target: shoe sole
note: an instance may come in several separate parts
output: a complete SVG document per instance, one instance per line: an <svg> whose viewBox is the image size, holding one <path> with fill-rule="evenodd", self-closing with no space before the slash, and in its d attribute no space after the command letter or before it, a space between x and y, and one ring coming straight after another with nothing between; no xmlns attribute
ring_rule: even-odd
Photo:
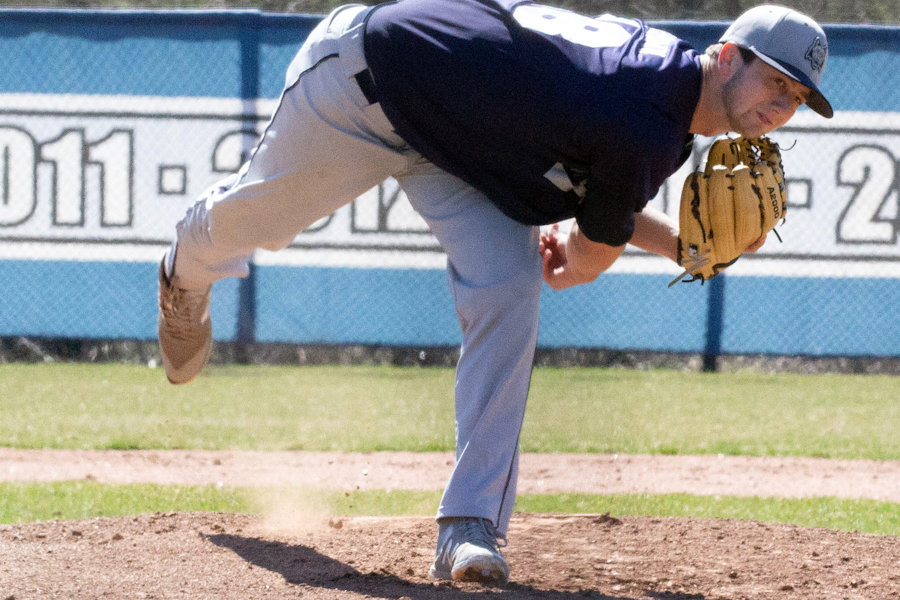
<svg viewBox="0 0 900 600"><path fill-rule="evenodd" d="M485 568L477 566L470 566L454 571L451 575L452 580L463 582L475 582L483 584L490 584L495 585L507 583L507 575L501 570L497 569Z"/></svg>
<svg viewBox="0 0 900 600"><path fill-rule="evenodd" d="M177 381L166 375L168 382L173 385L184 385L190 383L195 379L196 379L197 375L192 376L188 379L182 380Z"/></svg>
<svg viewBox="0 0 900 600"><path fill-rule="evenodd" d="M168 361L163 361L167 379L171 385L183 385L192 382L202 371L208 362L212 348L212 342L211 338L198 355L201 356L202 366L198 369L190 369L197 371L192 375L185 379L174 379L169 376L169 370L176 370L166 363ZM182 366L182 370L184 370L185 366ZM197 361L196 357L192 360Z"/></svg>
<svg viewBox="0 0 900 600"><path fill-rule="evenodd" d="M162 357L163 366L166 373L166 377L170 384L177 385L183 385L192 382L203 370L208 362L211 355L213 342L211 336L200 351L190 360L177 369L168 361L164 355ZM193 374L185 378L179 378L178 375L185 371ZM174 380L170 372L175 375ZM200 364L199 368L195 365Z"/></svg>
<svg viewBox="0 0 900 600"><path fill-rule="evenodd" d="M432 579L449 580L464 582L474 582L494 585L507 583L508 579L508 572L494 561L488 560L476 560L468 564L461 565L452 571L445 571L437 570L433 565L428 573Z"/></svg>
<svg viewBox="0 0 900 600"><path fill-rule="evenodd" d="M506 575L501 571L495 571L493 572L489 569L483 569L471 566L452 573L443 571L436 571L432 568L429 572L429 578L436 580L450 580L462 582L474 582L489 585L501 585L507 583L508 579Z"/></svg>

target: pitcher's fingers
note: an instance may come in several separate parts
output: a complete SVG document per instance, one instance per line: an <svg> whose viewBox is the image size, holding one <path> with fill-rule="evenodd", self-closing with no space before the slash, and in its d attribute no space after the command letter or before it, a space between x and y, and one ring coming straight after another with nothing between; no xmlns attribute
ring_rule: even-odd
<svg viewBox="0 0 900 600"><path fill-rule="evenodd" d="M751 244L747 248L744 252L754 253L762 247L766 241L768 235L763 235Z"/></svg>

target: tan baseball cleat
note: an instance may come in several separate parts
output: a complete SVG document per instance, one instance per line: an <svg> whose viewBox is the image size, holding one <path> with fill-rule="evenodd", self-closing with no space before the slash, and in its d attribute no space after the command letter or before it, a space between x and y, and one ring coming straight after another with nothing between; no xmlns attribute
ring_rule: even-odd
<svg viewBox="0 0 900 600"><path fill-rule="evenodd" d="M207 363L212 349L212 327L209 313L211 286L203 290L187 290L177 287L177 277L168 278L165 268L166 259L164 257L159 270L159 302L158 337L162 359L168 381L173 384L182 384L190 382L200 373Z"/></svg>

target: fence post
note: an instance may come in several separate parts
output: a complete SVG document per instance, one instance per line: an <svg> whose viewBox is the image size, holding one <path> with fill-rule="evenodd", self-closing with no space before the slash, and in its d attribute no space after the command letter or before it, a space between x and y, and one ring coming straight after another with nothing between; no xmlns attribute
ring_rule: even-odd
<svg viewBox="0 0 900 600"><path fill-rule="evenodd" d="M261 24L261 14L245 15L243 25L240 29L241 67L240 71L241 77L240 91L243 110L242 130L256 130L256 103L260 91L259 44L259 28ZM250 351L248 346L256 341L255 335L256 325L256 267L251 255L248 276L240 281L239 290L237 324L237 361L246 364L250 362ZM242 148L241 163L246 162L252 151L252 147Z"/></svg>
<svg viewBox="0 0 900 600"><path fill-rule="evenodd" d="M718 358L721 353L721 345L724 317L724 304L726 281L726 274L719 274L708 281L709 285L706 336L706 343L703 358L703 372L716 372L718 368Z"/></svg>

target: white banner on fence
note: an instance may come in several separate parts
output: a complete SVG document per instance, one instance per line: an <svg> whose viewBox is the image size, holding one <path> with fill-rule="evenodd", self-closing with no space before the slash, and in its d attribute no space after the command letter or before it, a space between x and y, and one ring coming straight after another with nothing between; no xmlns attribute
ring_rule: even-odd
<svg viewBox="0 0 900 600"><path fill-rule="evenodd" d="M236 168L253 146L276 103L272 100L244 101L236 99L0 94L0 148L3 158L0 189L0 257L45 260L155 261L171 237L175 223L203 189ZM791 276L900 276L900 173L900 113L844 112L827 121L805 109L773 137L782 144L790 205L787 222L779 228L783 244L772 239L757 256L737 262L730 274L773 274ZM441 268L445 260L436 242L394 181L388 180L297 237L292 247L278 253L258 252L259 264L411 268ZM670 262L630 251L613 269L618 272L671 273L678 270ZM653 204L676 216L681 184L691 165L686 165L664 188ZM697 143L694 164L705 152L709 139Z"/></svg>

